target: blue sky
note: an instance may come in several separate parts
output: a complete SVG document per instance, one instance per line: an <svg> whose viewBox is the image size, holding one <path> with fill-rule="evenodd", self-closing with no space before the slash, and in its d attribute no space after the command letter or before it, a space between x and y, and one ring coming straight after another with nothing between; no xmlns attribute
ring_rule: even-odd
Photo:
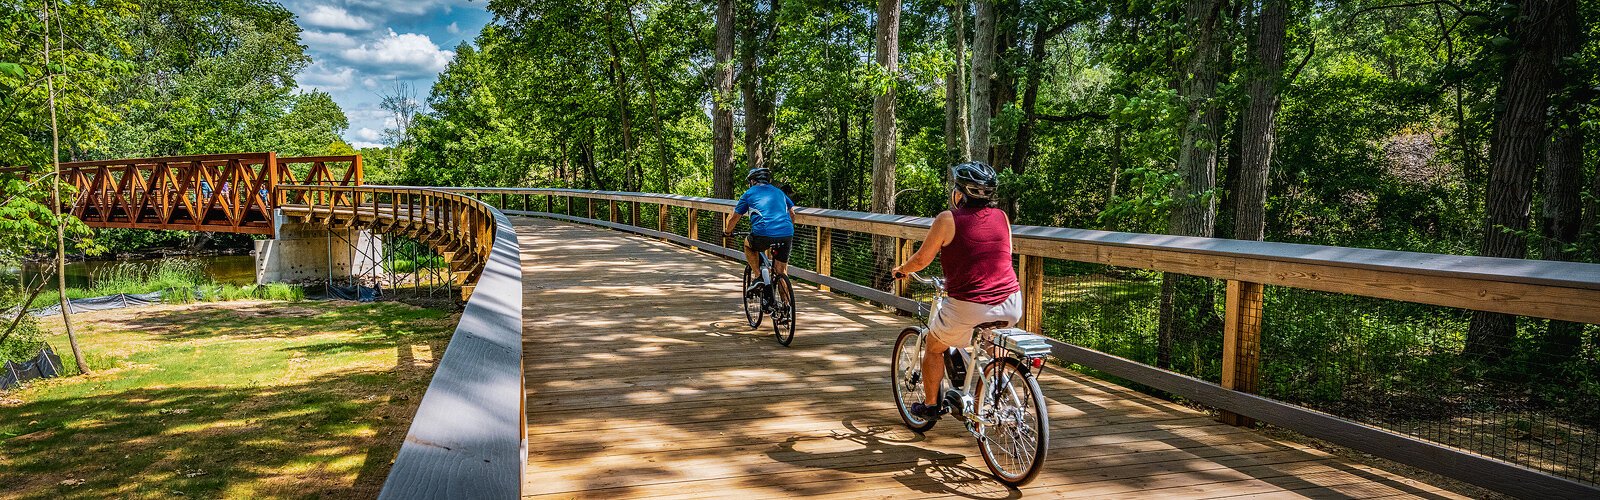
<svg viewBox="0 0 1600 500"><path fill-rule="evenodd" d="M425 100L437 76L454 57L457 44L473 40L490 19L485 0L282 0L285 6L297 15L297 21L303 30L301 39L313 61L296 79L302 89L318 89L329 93L349 117L350 127L344 135L347 142L358 148L382 143L382 131L393 123L378 106L382 94L390 92L401 82L410 84L418 100Z"/></svg>

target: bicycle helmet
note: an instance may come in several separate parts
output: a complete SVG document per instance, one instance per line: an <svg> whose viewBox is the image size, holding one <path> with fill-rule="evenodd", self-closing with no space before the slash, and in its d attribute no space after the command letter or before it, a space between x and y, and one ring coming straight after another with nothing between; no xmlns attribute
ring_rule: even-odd
<svg viewBox="0 0 1600 500"><path fill-rule="evenodd" d="M951 166L951 181L960 192L967 197L977 200L988 200L992 198L998 185L996 171L984 162L970 161Z"/></svg>
<svg viewBox="0 0 1600 500"><path fill-rule="evenodd" d="M771 183L771 170L767 168L761 168L759 167L750 169L746 178L747 182Z"/></svg>

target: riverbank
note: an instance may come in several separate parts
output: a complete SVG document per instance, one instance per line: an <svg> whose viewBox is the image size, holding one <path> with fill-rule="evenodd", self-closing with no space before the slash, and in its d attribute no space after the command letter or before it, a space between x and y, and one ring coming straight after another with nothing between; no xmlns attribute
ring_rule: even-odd
<svg viewBox="0 0 1600 500"><path fill-rule="evenodd" d="M187 498L304 496L334 498L375 497L457 318L448 312L393 303L311 302L292 303L246 300L233 302L159 305L129 310L98 311L75 316L78 334L93 374L37 382L24 389L0 395L0 466L8 494L26 497L86 497ZM68 372L75 372L58 325L47 322L48 340L62 352Z"/></svg>

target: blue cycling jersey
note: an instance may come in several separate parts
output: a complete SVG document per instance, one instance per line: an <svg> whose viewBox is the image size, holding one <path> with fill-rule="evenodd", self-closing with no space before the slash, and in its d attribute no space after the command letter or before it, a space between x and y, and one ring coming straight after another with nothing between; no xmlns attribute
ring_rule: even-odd
<svg viewBox="0 0 1600 500"><path fill-rule="evenodd" d="M795 230L788 210L795 205L780 189L769 184L757 184L746 191L738 201L735 210L740 215L750 214L752 221L751 235L767 237L792 237Z"/></svg>

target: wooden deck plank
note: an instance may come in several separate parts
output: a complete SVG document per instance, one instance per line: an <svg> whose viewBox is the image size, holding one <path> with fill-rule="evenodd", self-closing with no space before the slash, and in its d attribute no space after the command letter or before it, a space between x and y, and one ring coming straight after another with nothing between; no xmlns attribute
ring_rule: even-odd
<svg viewBox="0 0 1600 500"><path fill-rule="evenodd" d="M526 266L524 340L530 454L524 489L530 498L752 498L806 496L889 498L958 496L985 498L1035 497L1418 496L1455 496L1431 486L1368 466L1347 463L1318 450L1218 423L1194 410L1072 372L1052 371L1042 378L1052 419L1052 446L1046 470L1022 492L1008 490L989 478L973 439L951 419L920 437L901 426L890 401L887 360L896 333L915 322L808 286L798 287L800 324L793 347L778 346L768 331L747 328L737 300L739 266L701 253L618 232L550 220L516 218Z"/></svg>

